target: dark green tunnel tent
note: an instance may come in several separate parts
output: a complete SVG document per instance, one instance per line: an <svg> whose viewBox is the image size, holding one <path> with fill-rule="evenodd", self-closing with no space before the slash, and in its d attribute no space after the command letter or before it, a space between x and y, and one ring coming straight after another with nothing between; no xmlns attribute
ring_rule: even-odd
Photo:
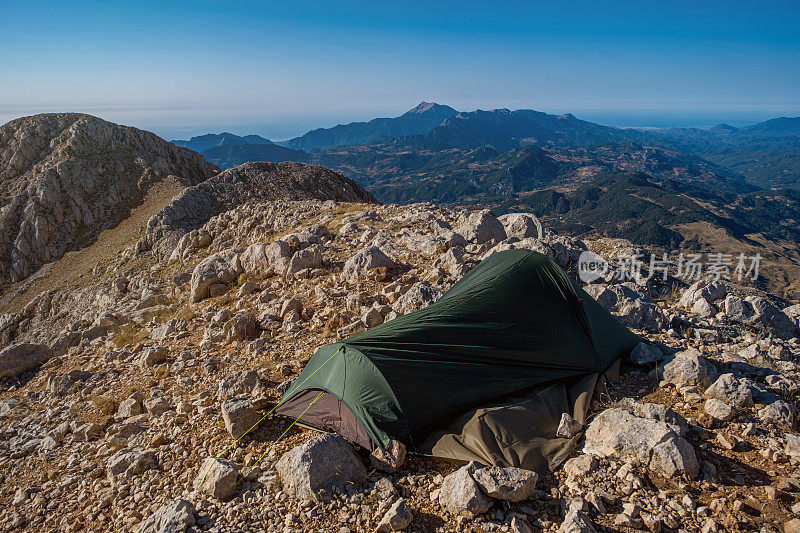
<svg viewBox="0 0 800 533"><path fill-rule="evenodd" d="M410 451L459 460L478 460L484 463L527 468L542 471L555 466L570 452L577 438L558 438L555 433L564 412L583 424L593 394L621 357L627 354L640 340L579 287L547 256L528 250L508 250L493 254L474 268L436 302L427 307L395 319L350 338L320 348L284 396L276 413L299 418L301 423L327 431L334 431L365 448L386 447L393 438L403 442Z"/></svg>

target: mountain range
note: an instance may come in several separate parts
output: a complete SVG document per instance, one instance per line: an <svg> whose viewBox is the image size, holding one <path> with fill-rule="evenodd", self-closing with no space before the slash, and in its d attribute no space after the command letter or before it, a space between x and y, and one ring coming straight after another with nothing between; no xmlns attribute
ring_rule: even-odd
<svg viewBox="0 0 800 533"><path fill-rule="evenodd" d="M441 124L447 119L458 114L456 110L448 106L422 101L419 105L398 117L390 118L378 118L365 122L358 122L326 128L315 129L299 137L290 140L285 143L287 147L297 150L309 151L318 148L345 145L363 144L386 138L391 138L424 133Z"/></svg>
<svg viewBox="0 0 800 533"><path fill-rule="evenodd" d="M738 128L725 124L720 124L707 130L691 128L673 128L648 132L650 142L695 154L747 176L748 181L764 188L800 188L800 118L790 118L782 117L756 124Z"/></svg>
<svg viewBox="0 0 800 533"><path fill-rule="evenodd" d="M214 147L229 146L269 145L275 144L271 141L263 137L256 135L239 136L228 132L224 132L219 134L206 134L192 137L188 140L171 140L173 144L200 152Z"/></svg>
<svg viewBox="0 0 800 533"><path fill-rule="evenodd" d="M707 130L695 129L638 130L613 128L578 119L572 115L551 115L535 111L499 109L464 113L439 104L423 103L401 116L317 130L280 144L314 147L309 152L277 144L257 135L206 134L170 144L149 133L104 122L88 115L43 115L16 120L2 127L0 138L6 184L1 223L6 225L5 240L0 240L0 265L7 280L21 280L40 266L86 244L143 202L152 187L174 176L180 181L165 191L204 181L219 171L257 161L319 164L358 182L380 201L395 203L429 202L488 207L500 213L518 210L537 212L552 228L578 236L591 235L627 238L636 244L664 249L725 250L767 250L790 285L800 261L800 192L797 177L798 119L777 119L741 128L723 124ZM780 160L787 166L787 173L774 170ZM175 143L196 147L203 157ZM113 158L96 154L114 152Z"/></svg>
<svg viewBox="0 0 800 533"><path fill-rule="evenodd" d="M295 138L272 145L228 144L200 151L206 159L224 169L250 161L295 161L323 165L359 182L380 201L395 203L430 202L493 207L496 211L530 210L542 216L552 227L578 235L597 234L628 239L638 244L665 248L726 249L752 249L771 241L777 261L786 266L800 259L800 118L778 118L740 128L723 123L711 128L622 129L584 121L571 114L554 115L532 110L495 109L460 112L446 105L424 102L402 115L314 130Z"/></svg>

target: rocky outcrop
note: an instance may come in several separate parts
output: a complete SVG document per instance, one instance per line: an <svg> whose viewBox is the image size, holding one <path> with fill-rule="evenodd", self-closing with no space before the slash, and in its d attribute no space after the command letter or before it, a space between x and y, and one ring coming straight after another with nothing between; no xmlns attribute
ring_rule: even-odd
<svg viewBox="0 0 800 533"><path fill-rule="evenodd" d="M113 124L92 116L80 114L44 114L13 120L0 128L0 180L4 184L0 193L0 279L13 282L24 279L44 264L55 261L69 251L78 249L91 241L103 229L114 226L126 217L129 210L139 204L152 186L170 176L188 186L204 181L219 170L196 153L173 145L151 133L134 128Z"/></svg>
<svg viewBox="0 0 800 533"><path fill-rule="evenodd" d="M629 327L644 329L651 331L659 331L668 324L668 319L658 304L641 288L630 282L616 285L589 285L585 287L586 292L594 298L607 310L616 315L623 324Z"/></svg>
<svg viewBox="0 0 800 533"><path fill-rule="evenodd" d="M507 238L515 237L521 240L527 238L539 239L544 237L544 230L540 221L536 216L528 213L508 213L498 217L498 220L503 224Z"/></svg>
<svg viewBox="0 0 800 533"><path fill-rule="evenodd" d="M201 184L186 189L161 211L149 220L145 235L139 243L139 250L155 248L160 253L171 253L179 239L187 233L200 227L212 217L249 201L304 200L329 200L342 202L375 203L374 197L352 180L323 167L299 163L280 163L255 162L244 164L221 173Z"/></svg>
<svg viewBox="0 0 800 533"><path fill-rule="evenodd" d="M686 289L681 296L678 306L689 311L693 314L702 317L711 317L721 313L729 321L769 332L782 339L791 339L797 331L798 327L797 321L789 315L793 312L791 306L782 310L771 302L765 295L753 294L745 294L742 289L724 281L713 281L705 279L696 282Z"/></svg>

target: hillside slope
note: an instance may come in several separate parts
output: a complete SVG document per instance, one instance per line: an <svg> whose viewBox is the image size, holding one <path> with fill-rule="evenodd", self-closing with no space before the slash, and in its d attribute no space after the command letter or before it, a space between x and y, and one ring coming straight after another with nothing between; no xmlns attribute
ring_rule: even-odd
<svg viewBox="0 0 800 533"><path fill-rule="evenodd" d="M173 145L151 133L134 128L113 124L89 115L77 114L43 114L10 121L0 129L0 280L14 282L25 278L42 265L58 259L67 252L85 246L102 230L113 226L127 217L129 210L140 204L148 190L155 184L172 175L187 187L206 180L219 170L196 153Z"/></svg>
<svg viewBox="0 0 800 533"><path fill-rule="evenodd" d="M210 162L225 170L249 162L257 161L262 162L309 162L310 154L299 150L295 150L274 144L246 144L244 145L225 145L215 146L202 151L202 155Z"/></svg>
<svg viewBox="0 0 800 533"><path fill-rule="evenodd" d="M710 161L727 167L743 175L752 184L767 188L800 188L800 118L790 118L782 117L739 128L723 124L708 129L686 128L669 128L660 130L641 132L642 137L655 144L698 155Z"/></svg>

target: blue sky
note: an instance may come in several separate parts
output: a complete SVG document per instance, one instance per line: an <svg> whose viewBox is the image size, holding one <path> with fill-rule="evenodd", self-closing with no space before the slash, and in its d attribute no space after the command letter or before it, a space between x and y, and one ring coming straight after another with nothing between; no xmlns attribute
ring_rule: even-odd
<svg viewBox="0 0 800 533"><path fill-rule="evenodd" d="M584 118L619 125L657 125L658 120L698 124L727 118L732 122L748 122L781 115L800 115L800 3L796 2L659 2L435 2L161 2L141 0L134 2L4 2L0 10L0 122L35 112L75 110L150 129L168 137L225 129L284 138L318 126L399 114L423 100L434 100L461 109L532 108L555 113L572 112Z"/></svg>

